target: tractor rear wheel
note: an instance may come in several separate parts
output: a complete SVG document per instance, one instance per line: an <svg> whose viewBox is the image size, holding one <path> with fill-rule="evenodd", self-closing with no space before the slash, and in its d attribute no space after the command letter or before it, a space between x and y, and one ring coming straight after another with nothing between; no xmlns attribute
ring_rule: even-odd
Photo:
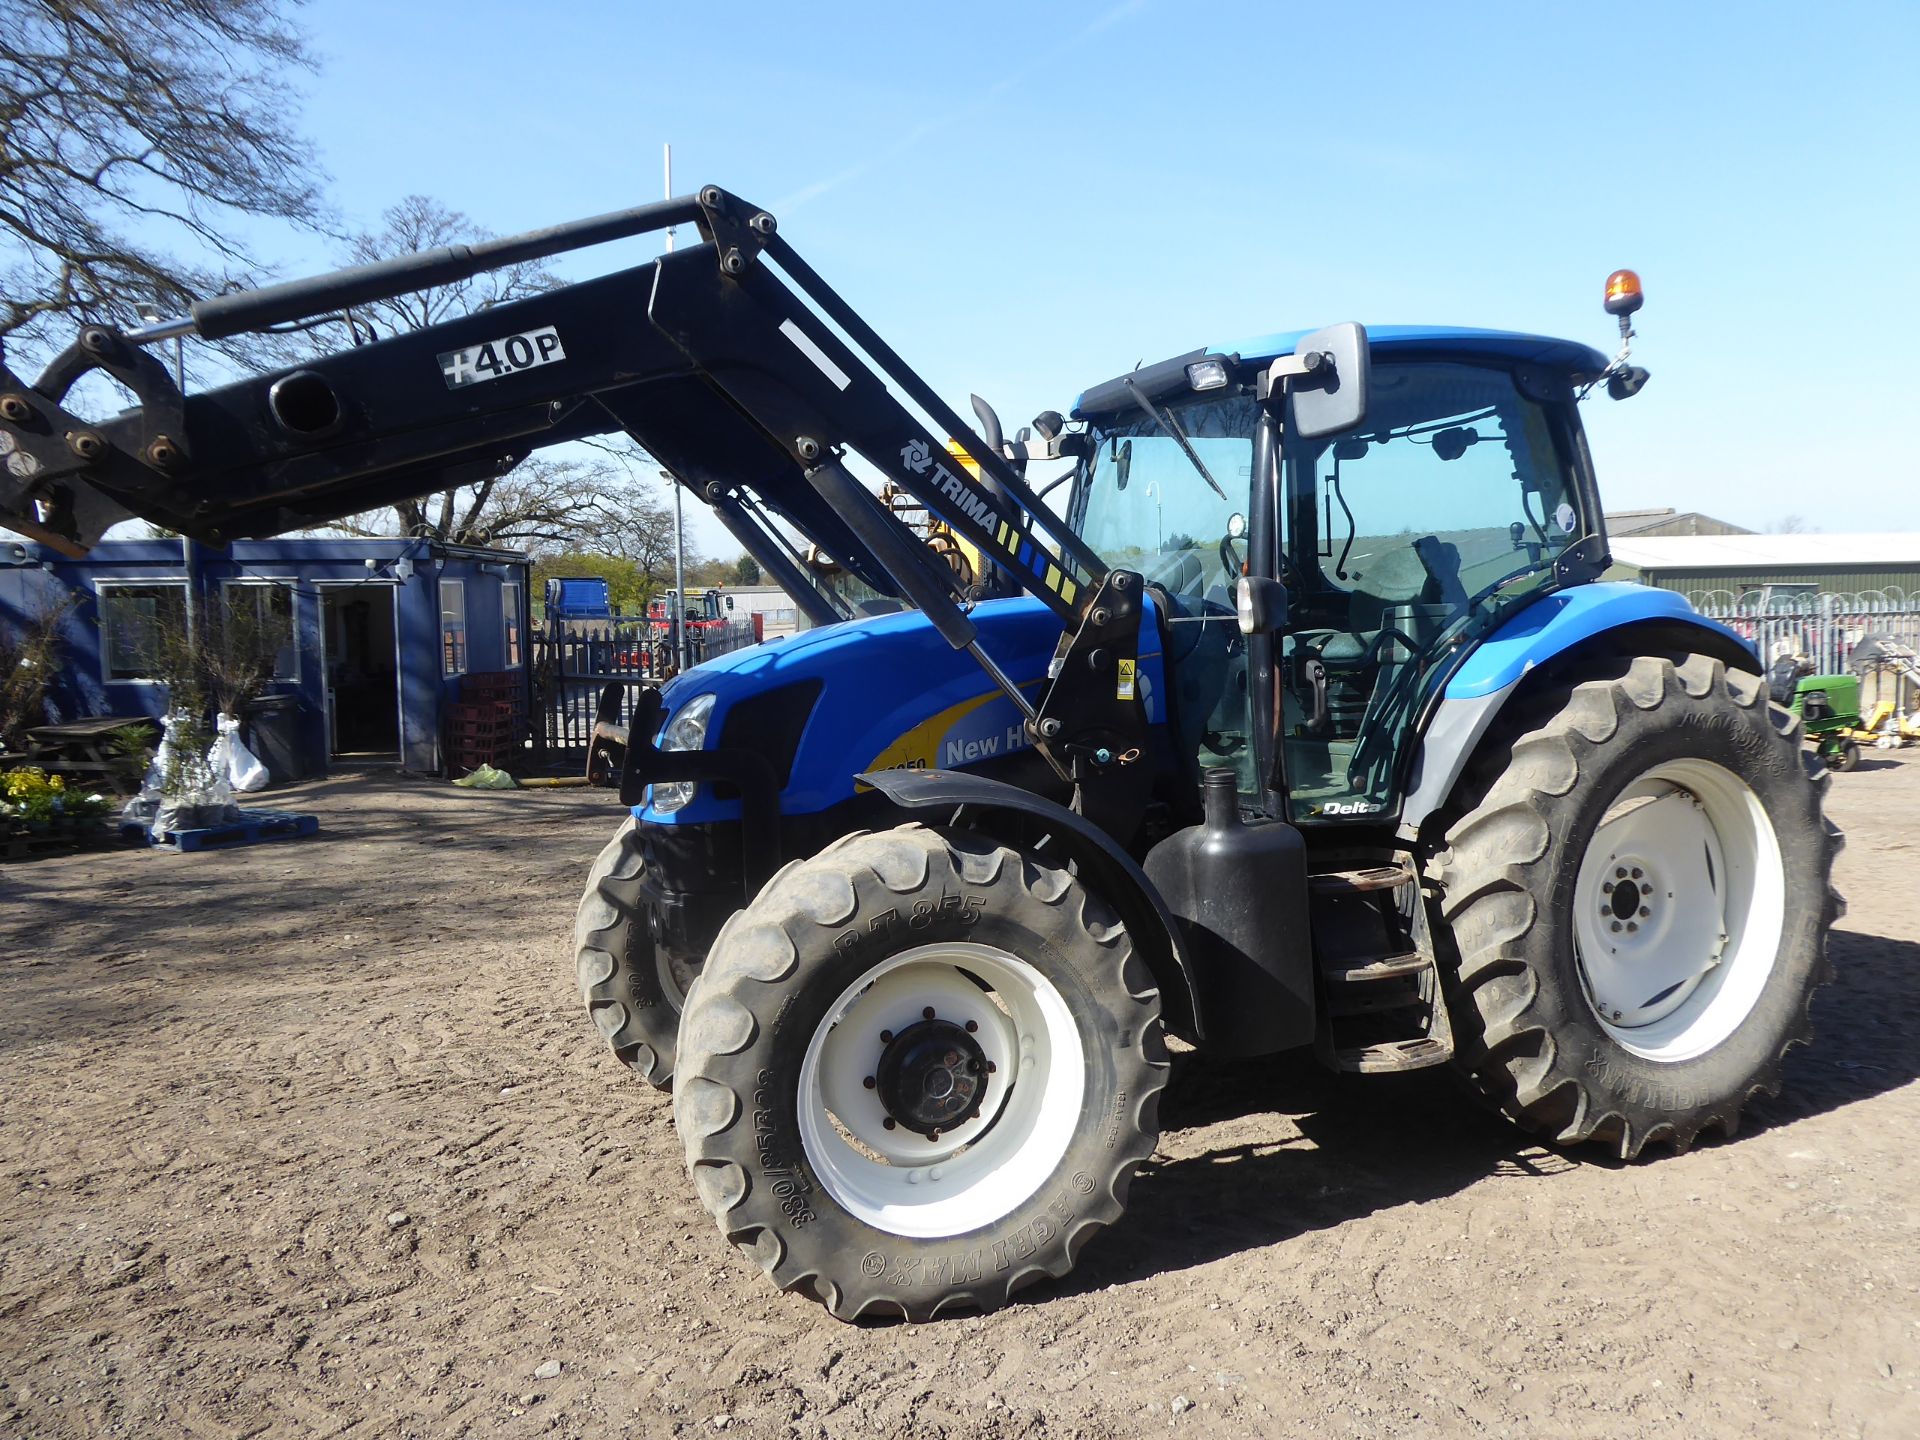
<svg viewBox="0 0 1920 1440"><path fill-rule="evenodd" d="M1826 933L1845 907L1829 881L1841 837L1822 817L1825 770L1802 748L1799 718L1769 701L1762 681L1702 655L1630 657L1539 702L1519 738L1491 748L1474 782L1480 798L1452 824L1440 862L1442 937L1451 937L1449 989L1462 1068L1520 1126L1563 1142L1598 1140L1629 1159L1655 1139L1685 1148L1708 1126L1733 1135L1749 1098L1777 1092L1783 1051L1810 1038L1808 1003L1827 974Z"/></svg>
<svg viewBox="0 0 1920 1440"><path fill-rule="evenodd" d="M807 1293L843 1321L879 1314L923 1320L952 1309L995 1309L1026 1283L1067 1273L1090 1238L1120 1218L1133 1172L1152 1152L1167 1067L1156 987L1119 919L1072 876L979 837L911 826L849 837L779 875L720 932L691 996L682 1028L675 1116L698 1194L725 1234L783 1289Z"/></svg>
<svg viewBox="0 0 1920 1440"><path fill-rule="evenodd" d="M576 979L590 1016L617 1058L656 1088L672 1088L681 1011L692 976L655 945L645 922L645 864L634 819L630 816L594 862L577 912L575 934Z"/></svg>

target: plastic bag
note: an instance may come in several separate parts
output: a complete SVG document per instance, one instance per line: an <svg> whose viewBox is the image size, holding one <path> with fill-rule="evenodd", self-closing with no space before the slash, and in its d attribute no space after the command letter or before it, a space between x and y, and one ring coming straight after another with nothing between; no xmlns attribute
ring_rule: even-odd
<svg viewBox="0 0 1920 1440"><path fill-rule="evenodd" d="M269 782L269 774L264 764L247 749L240 737L240 720L222 712L216 720L218 733L208 756L209 763L217 772L225 775L232 789L242 793L251 793L265 788Z"/></svg>
<svg viewBox="0 0 1920 1440"><path fill-rule="evenodd" d="M147 825L156 842L164 841L168 833L232 823L240 817L226 773L212 763L213 748L200 754L194 730L204 732L196 717L177 710L165 716L163 736L140 793L123 811L123 820Z"/></svg>
<svg viewBox="0 0 1920 1440"><path fill-rule="evenodd" d="M511 775L488 764L483 763L465 776L451 782L458 787L497 790L516 788L516 782Z"/></svg>

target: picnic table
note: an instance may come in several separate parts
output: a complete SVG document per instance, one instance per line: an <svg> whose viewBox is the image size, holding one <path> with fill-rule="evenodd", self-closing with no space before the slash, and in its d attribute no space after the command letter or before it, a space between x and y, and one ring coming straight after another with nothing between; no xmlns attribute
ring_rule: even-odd
<svg viewBox="0 0 1920 1440"><path fill-rule="evenodd" d="M92 717L63 723L31 727L25 731L30 748L23 761L54 773L90 778L98 776L118 792L120 788L119 779L127 770L124 760L115 760L109 748L109 739L113 732L131 724L152 726L154 722L144 717Z"/></svg>

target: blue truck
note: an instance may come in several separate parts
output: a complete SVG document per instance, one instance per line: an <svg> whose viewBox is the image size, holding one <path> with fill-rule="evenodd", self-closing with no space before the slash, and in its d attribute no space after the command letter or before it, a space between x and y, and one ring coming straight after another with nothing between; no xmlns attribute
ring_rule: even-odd
<svg viewBox="0 0 1920 1440"><path fill-rule="evenodd" d="M1628 356L1638 277L1608 279L1620 350L1501 330L1345 324L1213 344L1117 375L1008 436L987 403L966 422L793 251L769 213L712 186L694 195L507 239L201 301L188 316L124 331L95 324L34 384L0 370L0 521L74 553L131 513L212 542L295 527L505 469L539 446L624 430L713 511L815 628L690 668L608 729L627 812L590 872L576 921L575 970L588 1016L617 1059L672 1096L695 1195L753 1264L845 1319L992 1309L1029 1282L1066 1273L1091 1237L1121 1220L1131 1176L1155 1146L1170 1034L1219 1056L1305 1052L1356 1078L1444 1065L1527 1132L1628 1157L1735 1128L1750 1097L1773 1091L1825 968L1837 835L1821 811L1826 777L1740 639L1665 591L1602 582L1609 550L1581 402L1633 396L1648 377ZM677 223L702 239L644 265L185 398L146 346L185 333L214 339ZM973 557L953 567L848 469L859 456ZM90 368L119 379L141 404L99 424L66 409L67 388ZM877 602L819 582L820 556Z"/></svg>

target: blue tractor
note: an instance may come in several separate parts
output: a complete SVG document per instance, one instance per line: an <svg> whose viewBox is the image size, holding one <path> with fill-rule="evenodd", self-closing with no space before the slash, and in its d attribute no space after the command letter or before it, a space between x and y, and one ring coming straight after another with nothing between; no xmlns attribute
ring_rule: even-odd
<svg viewBox="0 0 1920 1440"><path fill-rule="evenodd" d="M625 430L723 520L816 628L692 668L601 729L619 744L624 821L593 867L577 917L576 967L588 1014L619 1060L672 1094L695 1190L726 1235L773 1279L844 1318L994 1308L1029 1281L1066 1273L1090 1237L1120 1219L1132 1174L1154 1149L1171 1036L1226 1057L1301 1050L1356 1076L1447 1065L1528 1132L1621 1155L1734 1129L1749 1098L1772 1091L1825 969L1837 835L1821 816L1825 778L1743 642L1664 591L1601 581L1609 551L1578 401L1597 386L1625 399L1647 379L1626 357L1638 279L1609 280L1621 353L1513 332L1346 325L1209 347L1115 377L1008 439L984 402L967 425L785 243L772 216L716 189L520 237L202 302L189 318L124 332L93 325L35 386L1 372L0 420L17 462L0 482L0 520L72 551L132 512L219 544L500 472L538 445ZM567 248L691 221L704 239L646 265L187 398L142 347L170 335L255 330ZM848 468L858 457L933 515L980 563L948 565ZM142 407L98 425L65 410L67 387L94 368L134 389ZM856 608L816 578L795 532L880 599Z"/></svg>

